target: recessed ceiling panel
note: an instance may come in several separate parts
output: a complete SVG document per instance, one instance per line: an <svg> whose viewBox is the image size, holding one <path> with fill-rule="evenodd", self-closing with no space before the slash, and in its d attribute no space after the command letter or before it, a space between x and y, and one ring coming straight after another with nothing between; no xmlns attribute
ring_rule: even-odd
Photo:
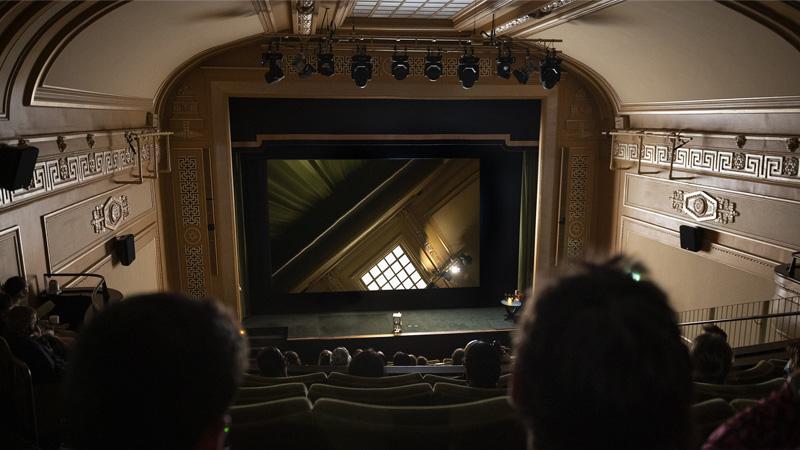
<svg viewBox="0 0 800 450"><path fill-rule="evenodd" d="M357 0L354 6L352 14L354 17L369 18L403 18L426 19L450 19L470 4L476 0Z"/></svg>

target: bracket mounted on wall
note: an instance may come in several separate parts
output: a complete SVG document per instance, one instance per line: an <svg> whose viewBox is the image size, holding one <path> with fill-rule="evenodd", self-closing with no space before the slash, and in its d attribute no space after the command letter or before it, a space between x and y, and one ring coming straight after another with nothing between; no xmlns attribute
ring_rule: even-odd
<svg viewBox="0 0 800 450"><path fill-rule="evenodd" d="M159 173L172 173L171 160L170 137L175 133L158 131L152 132L143 132L127 131L124 136L127 144L131 151L137 155L138 163L138 172L133 180L113 180L118 184L143 184L145 179L159 179ZM163 170L159 168L160 154L158 141L161 137L165 137L165 144L167 164L167 168ZM153 167L148 169L149 175L145 175L145 170L143 165L145 160L152 162ZM148 149L147 144L143 149L142 144L143 140L150 138L151 150Z"/></svg>

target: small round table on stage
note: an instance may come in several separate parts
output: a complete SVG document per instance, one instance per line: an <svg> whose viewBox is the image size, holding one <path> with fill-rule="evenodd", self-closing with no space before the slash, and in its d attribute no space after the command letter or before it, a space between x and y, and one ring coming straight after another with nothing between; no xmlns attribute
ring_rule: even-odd
<svg viewBox="0 0 800 450"><path fill-rule="evenodd" d="M522 306L522 302L518 299L512 297L501 299L500 303L505 307L506 311L506 320L516 321L518 317L518 313Z"/></svg>

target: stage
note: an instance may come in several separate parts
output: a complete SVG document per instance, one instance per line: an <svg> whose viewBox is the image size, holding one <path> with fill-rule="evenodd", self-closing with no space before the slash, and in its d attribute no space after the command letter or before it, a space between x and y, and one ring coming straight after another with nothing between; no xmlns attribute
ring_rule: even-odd
<svg viewBox="0 0 800 450"><path fill-rule="evenodd" d="M404 351L432 358L442 358L448 356L457 347L462 347L471 339L496 340L506 345L510 345L510 333L515 327L515 322L506 319L505 309L501 307L486 308L465 308L398 311L402 313L403 333L396 335L392 333L392 314L396 311L260 315L244 319L243 324L248 332L253 350L268 345L278 345L282 350L291 349L299 352L304 361L314 360L321 349L331 349L337 346L344 346L352 351L356 348L373 348L384 351L389 356L396 351Z"/></svg>

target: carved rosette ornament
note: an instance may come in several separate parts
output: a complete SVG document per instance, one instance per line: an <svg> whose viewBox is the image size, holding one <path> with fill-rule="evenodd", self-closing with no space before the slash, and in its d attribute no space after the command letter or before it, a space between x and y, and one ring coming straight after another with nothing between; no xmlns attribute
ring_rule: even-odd
<svg viewBox="0 0 800 450"><path fill-rule="evenodd" d="M129 209L128 200L126 195L121 195L118 197L110 197L102 204L96 206L92 213L92 219L91 223L94 228L94 233L99 234L108 230L113 231L129 216Z"/></svg>
<svg viewBox="0 0 800 450"><path fill-rule="evenodd" d="M736 204L729 199L725 198L716 198L705 192L701 191L697 191L689 193L679 190L673 192L670 198L672 202L672 208L690 217L698 222L713 221L724 224L732 223L739 214L736 210Z"/></svg>

